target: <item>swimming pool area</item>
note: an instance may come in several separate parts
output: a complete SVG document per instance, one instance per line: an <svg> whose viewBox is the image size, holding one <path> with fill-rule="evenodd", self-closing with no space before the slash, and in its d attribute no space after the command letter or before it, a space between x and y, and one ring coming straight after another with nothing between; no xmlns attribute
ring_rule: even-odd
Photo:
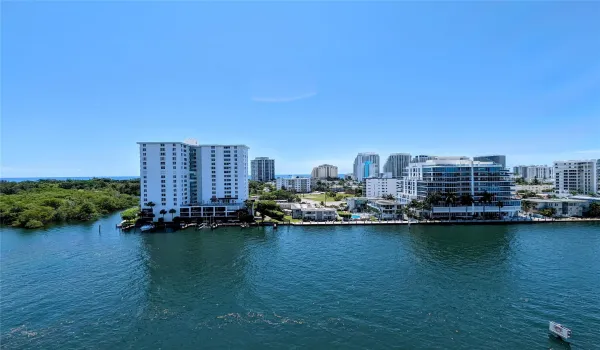
<svg viewBox="0 0 600 350"><path fill-rule="evenodd" d="M351 217L353 219L360 219L361 217L360 215L356 214L352 214Z"/></svg>

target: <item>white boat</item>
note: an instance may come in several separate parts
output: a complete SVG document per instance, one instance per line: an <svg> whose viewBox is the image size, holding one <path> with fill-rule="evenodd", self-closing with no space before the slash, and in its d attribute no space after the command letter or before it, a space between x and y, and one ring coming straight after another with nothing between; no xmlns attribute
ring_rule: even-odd
<svg viewBox="0 0 600 350"><path fill-rule="evenodd" d="M148 225L144 225L140 227L140 229L142 232L147 231L154 229L154 225L150 224L146 224Z"/></svg>
<svg viewBox="0 0 600 350"><path fill-rule="evenodd" d="M571 336L571 331L570 329L563 326L562 325L552 321L550 321L549 324L549 330L551 334L563 340L568 342L568 341Z"/></svg>

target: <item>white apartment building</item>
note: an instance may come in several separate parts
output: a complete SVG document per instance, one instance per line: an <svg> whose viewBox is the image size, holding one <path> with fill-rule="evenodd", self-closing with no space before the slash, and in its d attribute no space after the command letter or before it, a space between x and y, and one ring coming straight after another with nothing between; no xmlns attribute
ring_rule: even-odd
<svg viewBox="0 0 600 350"><path fill-rule="evenodd" d="M334 178L338 178L338 167L336 166L331 165L327 164L323 164L313 168L311 175L312 179L321 179Z"/></svg>
<svg viewBox="0 0 600 350"><path fill-rule="evenodd" d="M595 158L591 160L578 160L556 161L554 163L555 191L559 195L566 196L572 192L576 192L580 194L585 194L596 193L600 191L599 186L598 162Z"/></svg>
<svg viewBox="0 0 600 350"><path fill-rule="evenodd" d="M405 172L405 171L409 164L411 159L411 155L407 153L394 153L389 155L384 165L383 170L384 173L391 173L393 178L401 178Z"/></svg>
<svg viewBox="0 0 600 350"><path fill-rule="evenodd" d="M194 142L138 142L140 149L140 165L141 189L140 206L144 212L154 214L154 221L158 220L160 211L175 209L173 216L179 216L183 218L191 218L220 217L224 219L233 216L233 212L241 208L248 197L248 147L244 145L199 145Z"/></svg>
<svg viewBox="0 0 600 350"><path fill-rule="evenodd" d="M554 169L552 166L542 165L520 165L513 168L513 173L515 177L519 177L529 182L530 182L536 179L541 182L555 179L554 178Z"/></svg>
<svg viewBox="0 0 600 350"><path fill-rule="evenodd" d="M378 154L370 152L365 153L359 153L355 159L353 167L353 176L356 181L362 182L365 178L374 177L378 177L380 170L380 158Z"/></svg>
<svg viewBox="0 0 600 350"><path fill-rule="evenodd" d="M256 181L265 182L269 182L275 180L275 160L271 159L267 157L257 157L251 161L251 172L252 180Z"/></svg>
<svg viewBox="0 0 600 350"><path fill-rule="evenodd" d="M400 183L400 180L395 178L368 178L364 180L366 181L365 190L365 196L370 199L382 198L385 196L392 195L396 198L398 191L398 187Z"/></svg>
<svg viewBox="0 0 600 350"><path fill-rule="evenodd" d="M424 202L434 194L439 194L440 200L432 204L429 212L432 217L447 217L451 215L455 217L478 215L489 213L500 213L504 216L514 216L521 210L520 200L515 198L515 185L508 172L501 164L490 162L473 161L466 157L432 157L433 159L412 163L408 166L407 177L400 179L398 197L401 203L406 204L414 199ZM456 202L446 204L443 198L446 193L454 193ZM459 203L462 195L471 197L474 202L470 205ZM492 196L491 203L485 203L481 201L485 192Z"/></svg>
<svg viewBox="0 0 600 350"><path fill-rule="evenodd" d="M279 190L283 189L299 193L311 193L311 178L305 177L294 177L292 178L276 178L276 189Z"/></svg>

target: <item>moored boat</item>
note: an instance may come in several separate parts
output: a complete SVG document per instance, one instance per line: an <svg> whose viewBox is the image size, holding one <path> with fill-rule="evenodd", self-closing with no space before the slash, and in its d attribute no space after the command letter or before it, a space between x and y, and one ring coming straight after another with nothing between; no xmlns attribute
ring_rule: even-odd
<svg viewBox="0 0 600 350"><path fill-rule="evenodd" d="M149 231L153 229L154 229L155 226L152 224L147 224L142 226L141 225L140 229L142 232Z"/></svg>

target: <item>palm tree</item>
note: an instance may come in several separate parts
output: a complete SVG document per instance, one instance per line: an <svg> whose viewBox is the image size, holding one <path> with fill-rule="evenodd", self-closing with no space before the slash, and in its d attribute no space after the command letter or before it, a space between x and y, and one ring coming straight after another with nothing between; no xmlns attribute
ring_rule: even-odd
<svg viewBox="0 0 600 350"><path fill-rule="evenodd" d="M444 200L445 204L447 204L449 208L449 220L451 220L451 209L452 207L455 203L457 199L456 195L454 192L446 191L446 193L444 195Z"/></svg>
<svg viewBox="0 0 600 350"><path fill-rule="evenodd" d="M174 215L177 211L176 210L172 208L172 210L171 208L168 212L171 214L172 218L172 222L173 220Z"/></svg>
<svg viewBox="0 0 600 350"><path fill-rule="evenodd" d="M472 205L474 202L473 196L470 194L464 194L460 196L459 200L460 204L465 206L465 217L467 217L467 215L468 207Z"/></svg>
<svg viewBox="0 0 600 350"><path fill-rule="evenodd" d="M522 208L527 214L533 207L533 203L529 201L523 200L521 203Z"/></svg>
<svg viewBox="0 0 600 350"><path fill-rule="evenodd" d="M501 218L501 209L504 205L502 201L498 201L496 204L496 205L498 208L499 217Z"/></svg>
<svg viewBox="0 0 600 350"><path fill-rule="evenodd" d="M484 191L481 195L479 200L480 201L478 202L483 204L483 213L485 217L485 212L486 204L487 204L491 203L493 198L493 194L491 194L486 191Z"/></svg>
<svg viewBox="0 0 600 350"><path fill-rule="evenodd" d="M159 213L161 214L163 219L164 219L164 215L168 213L167 212L165 209L161 209Z"/></svg>
<svg viewBox="0 0 600 350"><path fill-rule="evenodd" d="M146 202L146 206L150 207L153 211L153 208L156 204L153 202L151 201L147 203Z"/></svg>

